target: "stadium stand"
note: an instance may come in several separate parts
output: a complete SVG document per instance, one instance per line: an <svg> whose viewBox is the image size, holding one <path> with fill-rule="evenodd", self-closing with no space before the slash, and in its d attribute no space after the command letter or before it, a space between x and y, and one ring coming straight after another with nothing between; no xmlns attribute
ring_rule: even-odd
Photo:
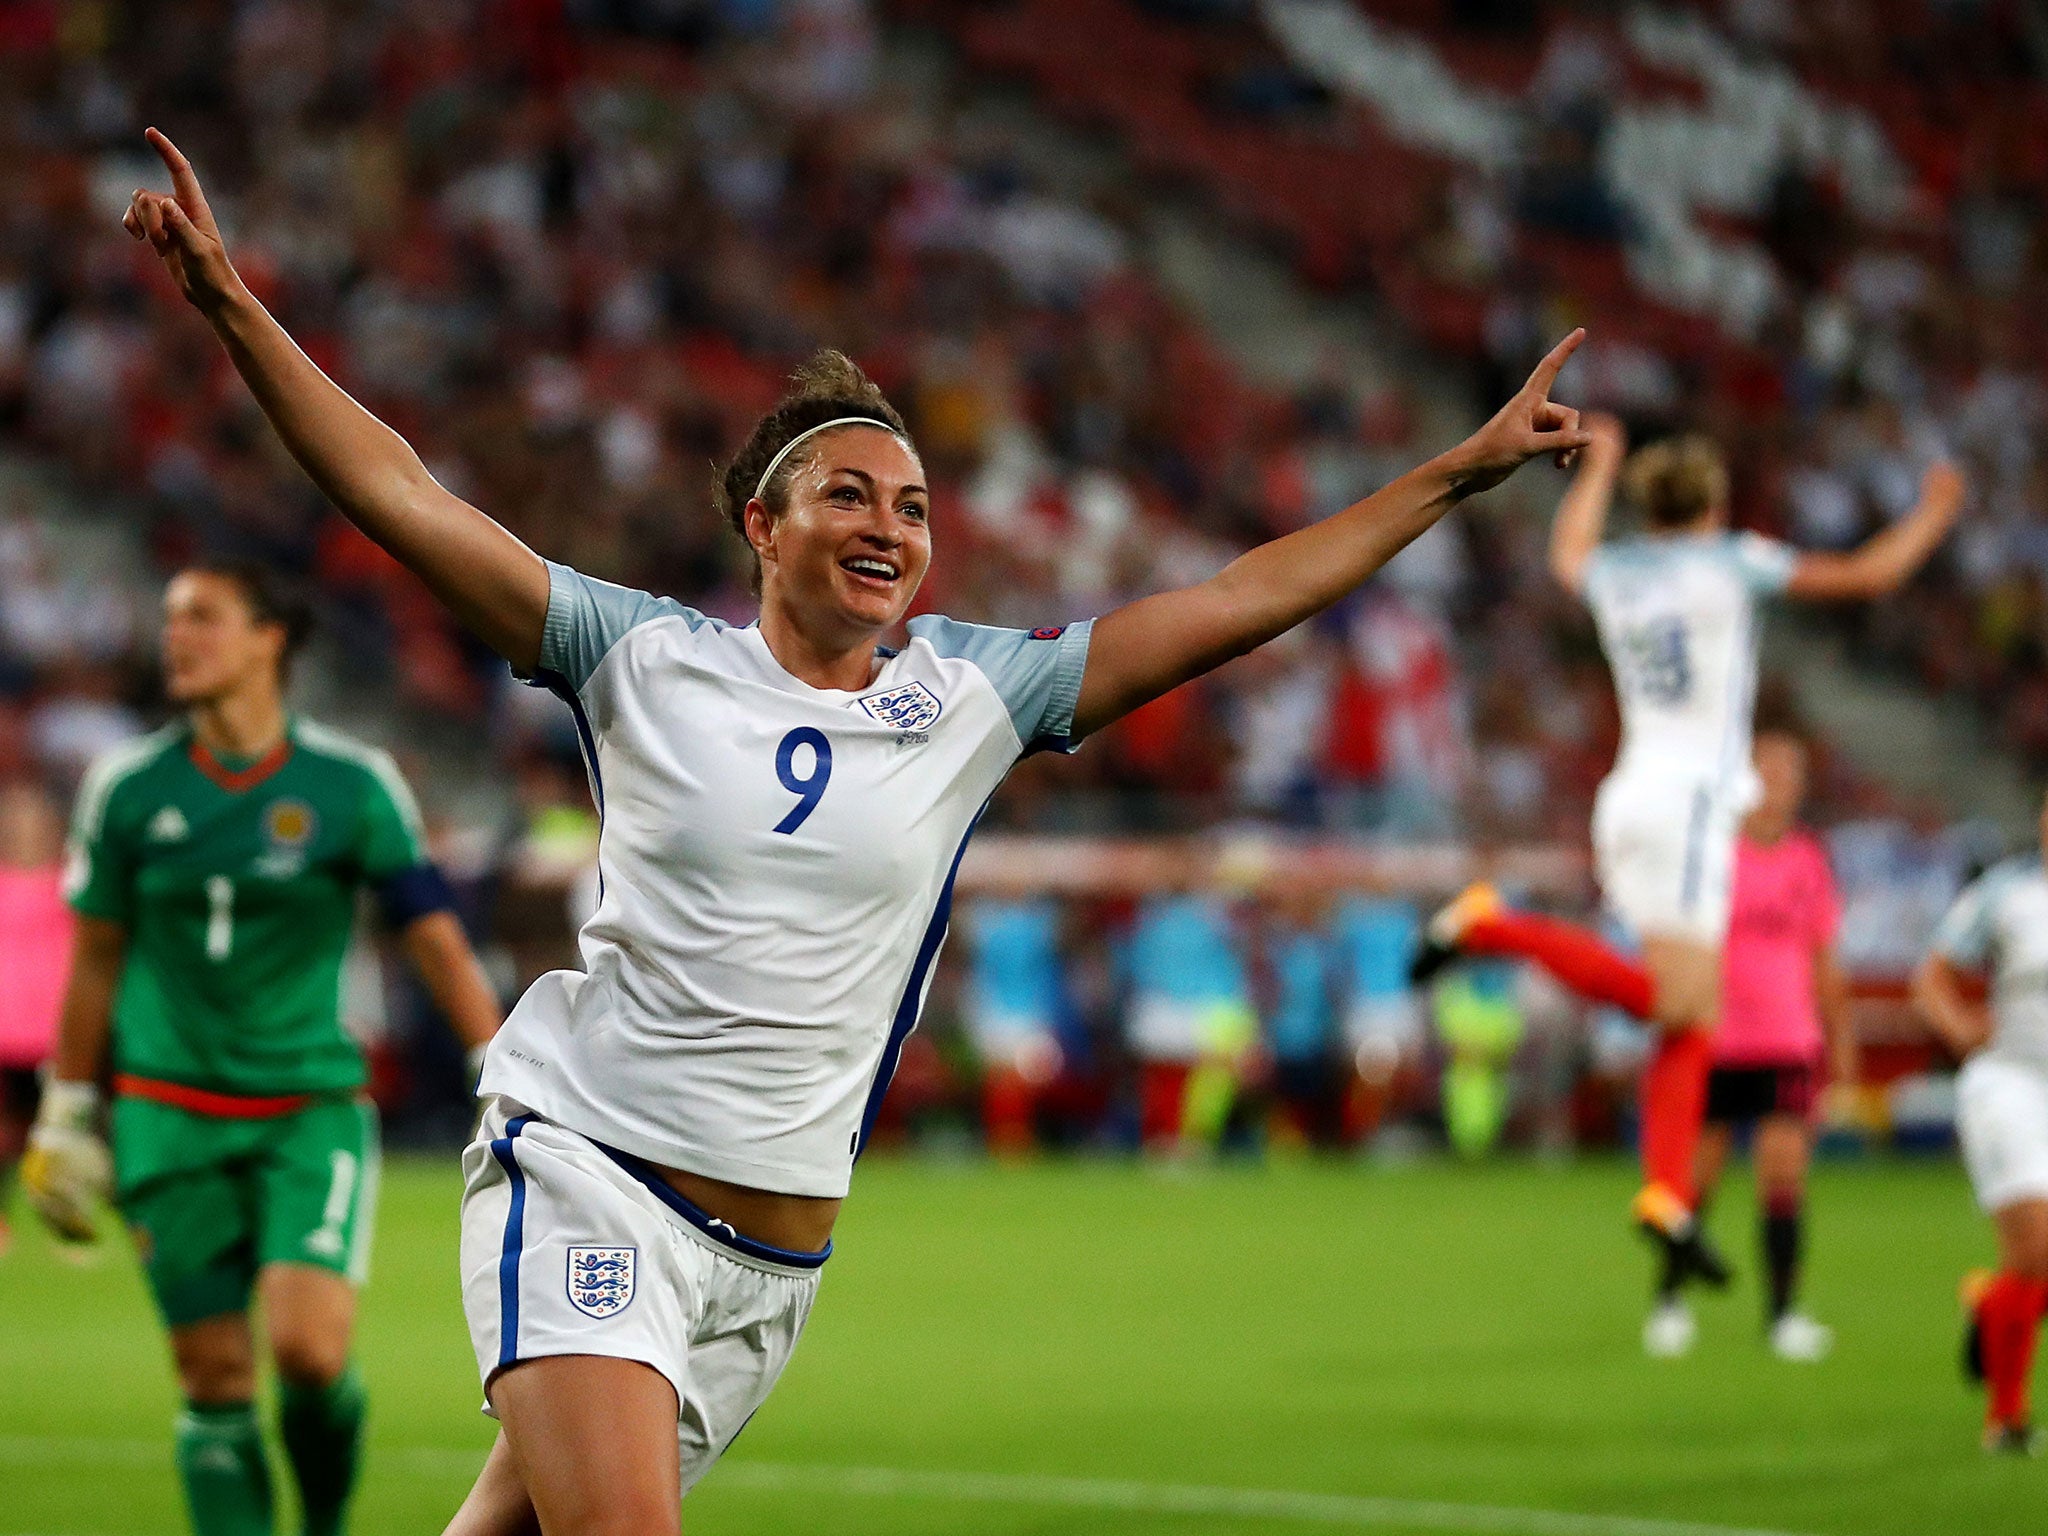
<svg viewBox="0 0 2048 1536"><path fill-rule="evenodd" d="M707 467L815 339L846 345L903 404L936 478L945 553L922 602L994 622L1055 623L1218 568L1243 544L1327 514L1428 449L1419 396L1450 386L1475 410L1568 322L1598 320L1575 388L1645 430L1697 421L1732 444L1743 521L1834 546L1890 515L1940 442L1967 454L1980 505L1967 542L1934 580L1848 628L1853 651L1930 694L1972 697L1998 743L2048 765L2048 478L2036 460L2040 149L2003 82L2027 40L2016 24L1905 37L1911 83L1887 86L1809 9L1756 0L1683 23L1458 4L1044 0L992 5L498 0L356 11L310 4L74 6L31 0L0 12L0 142L8 183L0 255L0 771L68 789L87 758L149 714L152 585L192 553L257 554L319 591L328 639L309 691L397 741L490 741L484 797L457 801L482 830L442 832L511 973L529 974L560 955L564 882L591 838L567 716L460 634L420 588L323 505L279 452L211 342L108 212L151 175L137 132L162 122L205 169L247 273L312 354L418 445L436 473L553 557L729 615L749 608L738 551L704 505ZM1003 831L1105 835L1201 831L1227 820L1408 842L1457 832L1484 845L1575 842L1613 741L1612 701L1584 620L1541 578L1538 525L1505 512L1477 515L1421 545L1331 621L1140 712L1071 763L1026 763L997 805ZM1198 196L1227 229L1279 240L1310 290L1364 294L1412 338L1379 394L1330 375L1282 386L1244 366L1150 266L1132 203L1072 197L949 107L890 90L888 24L950 39L963 101L998 76L1064 119L1112 131L1139 172L1128 200ZM1970 851L1835 753L1823 777L1823 815L1857 823L1874 896L1961 875ZM899 1098L945 1101L943 1061L909 1061ZM1648 198L1641 167L1689 166L1684 202ZM1092 891L1110 928L1128 922L1130 891ZM1089 1017L1114 1016L1115 985L1104 981ZM1101 1107L1100 1080L1064 1102ZM1075 974L1116 967L1081 949Z"/></svg>
<svg viewBox="0 0 2048 1536"><path fill-rule="evenodd" d="M2040 689L2041 533L2048 507L2033 445L2042 419L2039 203L2038 48L2021 7L1797 6L1766 0L1714 8L1459 5L1429 0L1275 0L1266 4L1173 5L1106 0L1025 0L992 6L897 6L949 31L975 66L1029 82L1062 113L1124 133L1141 163L1204 183L1223 206L1287 242L1307 280L1377 293L1435 355L1466 360L1485 401L1564 323L1597 318L1597 334L1575 366L1582 395L1647 429L1706 424L1734 448L1740 521L1836 548L1908 504L1919 467L1944 445L1966 457L1978 512L1945 576L1855 623L1858 652L1935 692L1972 696L1998 740L2037 767L2048 757ZM1080 27L1097 43L1088 50L1051 49L1041 40Z"/></svg>

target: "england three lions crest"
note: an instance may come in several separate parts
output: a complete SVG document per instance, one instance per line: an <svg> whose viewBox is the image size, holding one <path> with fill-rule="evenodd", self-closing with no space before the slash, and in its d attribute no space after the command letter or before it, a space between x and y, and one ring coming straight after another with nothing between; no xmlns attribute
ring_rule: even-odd
<svg viewBox="0 0 2048 1536"><path fill-rule="evenodd" d="M570 1246L567 1250L567 1288L569 1299L578 1310L595 1319L608 1318L624 1310L633 1299L636 1283L636 1249L631 1247Z"/></svg>
<svg viewBox="0 0 2048 1536"><path fill-rule="evenodd" d="M858 700L860 707L876 720L901 731L925 731L939 718L943 707L941 700L922 683L914 681L902 686Z"/></svg>

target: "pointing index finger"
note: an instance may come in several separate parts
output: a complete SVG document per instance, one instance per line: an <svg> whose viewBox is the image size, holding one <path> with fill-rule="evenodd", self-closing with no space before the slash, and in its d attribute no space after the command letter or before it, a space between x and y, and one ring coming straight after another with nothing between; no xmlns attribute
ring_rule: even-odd
<svg viewBox="0 0 2048 1536"><path fill-rule="evenodd" d="M1537 366L1530 377L1529 386L1546 397L1563 367L1585 338L1586 333L1583 326L1575 329L1559 342Z"/></svg>
<svg viewBox="0 0 2048 1536"><path fill-rule="evenodd" d="M156 150L170 173L174 192L178 199L192 208L201 209L205 208L205 200L195 173L189 162L168 137L154 127L145 129L145 137Z"/></svg>

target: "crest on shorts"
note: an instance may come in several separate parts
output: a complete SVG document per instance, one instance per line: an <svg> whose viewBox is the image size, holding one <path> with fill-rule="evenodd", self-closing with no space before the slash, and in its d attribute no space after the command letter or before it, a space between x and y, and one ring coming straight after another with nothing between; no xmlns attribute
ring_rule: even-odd
<svg viewBox="0 0 2048 1536"><path fill-rule="evenodd" d="M942 702L922 683L914 681L891 690L861 698L858 702L863 710L878 721L902 731L922 731L938 719L942 711Z"/></svg>
<svg viewBox="0 0 2048 1536"><path fill-rule="evenodd" d="M567 1294L573 1306L590 1317L604 1319L623 1311L633 1299L636 1282L636 1249L632 1247L600 1247L573 1245L567 1248Z"/></svg>

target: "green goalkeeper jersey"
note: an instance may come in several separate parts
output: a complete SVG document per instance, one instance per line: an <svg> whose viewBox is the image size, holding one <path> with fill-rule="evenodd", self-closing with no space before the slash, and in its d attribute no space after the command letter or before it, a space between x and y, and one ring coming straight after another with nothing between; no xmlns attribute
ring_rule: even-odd
<svg viewBox="0 0 2048 1536"><path fill-rule="evenodd" d="M445 887L426 860L418 808L390 756L311 722L293 720L281 745L261 761L236 769L215 760L182 723L107 754L88 772L77 801L67 870L66 893L77 912L123 925L128 941L112 1017L116 1072L221 1094L261 1096L348 1092L363 1085L362 1054L340 1023L340 976L364 888L382 896L387 917L399 922L446 905Z"/></svg>

